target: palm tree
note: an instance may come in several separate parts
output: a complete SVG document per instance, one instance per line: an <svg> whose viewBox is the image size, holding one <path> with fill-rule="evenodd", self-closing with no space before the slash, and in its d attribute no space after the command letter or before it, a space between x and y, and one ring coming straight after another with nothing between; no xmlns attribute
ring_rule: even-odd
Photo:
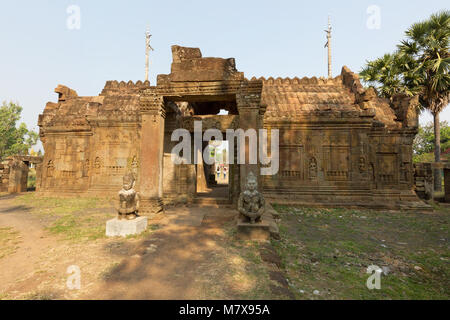
<svg viewBox="0 0 450 320"><path fill-rule="evenodd" d="M422 110L427 109L432 113L434 120L435 146L435 162L440 162L440 130L439 113L449 104L450 90L450 77L449 73L450 65L449 43L450 35L450 11L442 11L431 16L428 20L414 24L405 32L406 38L401 43L393 54L387 54L381 58L368 62L359 75L370 84L374 85L383 96L390 98L399 93L404 93L411 96L418 95ZM440 171L435 170L435 191L442 191Z"/></svg>

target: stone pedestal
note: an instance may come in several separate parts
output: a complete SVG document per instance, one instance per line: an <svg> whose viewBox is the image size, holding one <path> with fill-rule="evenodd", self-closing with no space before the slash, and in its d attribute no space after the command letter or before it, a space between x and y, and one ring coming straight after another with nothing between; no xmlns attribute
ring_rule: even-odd
<svg viewBox="0 0 450 320"><path fill-rule="evenodd" d="M136 235L141 233L145 231L147 227L148 222L147 217L143 216L137 218L133 220L120 220L117 218L107 221L106 226L106 235L109 237L113 237L118 236L125 237L129 235Z"/></svg>
<svg viewBox="0 0 450 320"><path fill-rule="evenodd" d="M239 220L237 224L237 235L238 239L242 240L263 241L269 240L270 236L270 228L269 223L264 221L257 223L253 224Z"/></svg>

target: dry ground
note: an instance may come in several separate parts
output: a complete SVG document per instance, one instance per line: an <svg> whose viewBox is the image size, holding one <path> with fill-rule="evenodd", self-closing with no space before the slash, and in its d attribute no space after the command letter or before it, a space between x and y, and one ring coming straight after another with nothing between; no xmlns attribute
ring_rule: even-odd
<svg viewBox="0 0 450 320"><path fill-rule="evenodd" d="M293 298L292 294L286 287L271 279L269 273L278 269L260 258L259 250L271 251L262 248L260 244L234 241L233 227L235 213L229 209L199 208L186 208L168 209L162 219L153 221L145 233L136 237L107 239L105 235L105 222L115 216L111 203L105 199L85 198L41 198L34 194L30 193L17 196L0 196L0 298L7 299L219 299L268 299ZM72 265L79 266L81 273L81 290L69 290L66 285L68 277L67 268Z"/></svg>

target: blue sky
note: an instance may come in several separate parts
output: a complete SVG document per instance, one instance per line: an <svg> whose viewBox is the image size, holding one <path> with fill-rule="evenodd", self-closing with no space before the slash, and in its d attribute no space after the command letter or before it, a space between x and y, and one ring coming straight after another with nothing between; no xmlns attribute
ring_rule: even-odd
<svg viewBox="0 0 450 320"><path fill-rule="evenodd" d="M152 33L152 45L155 51L151 53L150 80L154 85L157 74L170 74L171 53L170 46L175 44L201 48L203 56L235 57L238 69L245 72L246 77L259 76L287 77L326 76L327 68L325 29L330 14L333 26L333 76L338 75L344 64L355 72L359 71L367 59L372 59L393 50L405 31L412 23L425 19L434 12L449 8L449 1L439 0L382 1L373 0L313 1L287 0L269 1L231 0L113 1L73 0L19 1L2 1L0 5L0 41L1 45L0 74L0 101L11 100L19 102L24 108L23 119L29 127L37 129L37 118L44 108L47 101L56 101L57 97L53 90L59 84L64 84L76 90L79 95L98 95L107 80L144 80L144 29L149 25ZM66 8L76 4L80 9L80 29L69 29L66 22L70 15ZM366 26L371 14L366 13L370 5L376 5L380 10L380 29L371 29ZM450 121L450 108L442 113L441 119ZM423 115L421 121L431 120L431 115Z"/></svg>

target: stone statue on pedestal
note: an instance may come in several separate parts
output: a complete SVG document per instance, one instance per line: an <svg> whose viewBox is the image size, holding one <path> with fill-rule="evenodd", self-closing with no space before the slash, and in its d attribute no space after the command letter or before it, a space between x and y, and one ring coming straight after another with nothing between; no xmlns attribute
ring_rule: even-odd
<svg viewBox="0 0 450 320"><path fill-rule="evenodd" d="M238 206L238 211L252 224L256 223L261 221L261 218L264 213L265 207L265 201L263 196L257 189L258 184L256 176L251 172L247 175L246 189L239 195Z"/></svg>
<svg viewBox="0 0 450 320"><path fill-rule="evenodd" d="M139 194L134 190L135 180L133 174L127 173L123 178L123 188L119 192L119 205L117 209L118 215L119 220L123 219L132 220L138 217L140 198Z"/></svg>

